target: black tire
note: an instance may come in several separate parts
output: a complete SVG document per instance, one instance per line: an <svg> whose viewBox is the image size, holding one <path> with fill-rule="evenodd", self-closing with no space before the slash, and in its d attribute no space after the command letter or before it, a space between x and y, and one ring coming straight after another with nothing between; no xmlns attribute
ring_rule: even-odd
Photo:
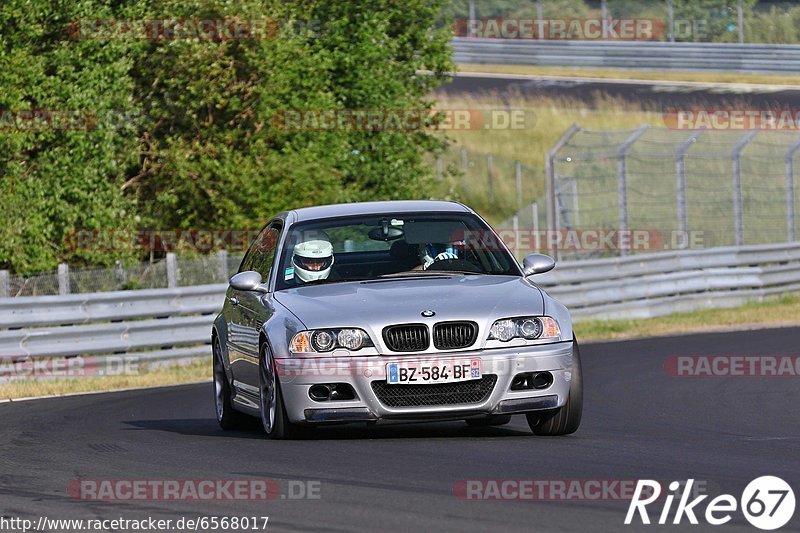
<svg viewBox="0 0 800 533"><path fill-rule="evenodd" d="M260 417L263 429L268 439L280 440L301 438L307 436L308 432L307 428L290 422L286 414L279 382L275 373L269 348L266 344L262 344L259 365L259 391Z"/></svg>
<svg viewBox="0 0 800 533"><path fill-rule="evenodd" d="M565 405L557 409L527 413L526 417L531 430L535 435L546 436L557 436L575 433L581 424L583 400L582 370L577 339L573 344L573 364L569 395Z"/></svg>
<svg viewBox="0 0 800 533"><path fill-rule="evenodd" d="M511 421L511 415L490 415L480 418L466 419L465 422L472 427L485 427L505 425Z"/></svg>
<svg viewBox="0 0 800 533"><path fill-rule="evenodd" d="M224 430L233 430L245 428L250 421L248 416L235 410L232 405L232 395L231 390L224 367L222 356L221 343L218 336L215 336L212 347L213 367L213 378L215 398L215 408L217 420L220 426Z"/></svg>

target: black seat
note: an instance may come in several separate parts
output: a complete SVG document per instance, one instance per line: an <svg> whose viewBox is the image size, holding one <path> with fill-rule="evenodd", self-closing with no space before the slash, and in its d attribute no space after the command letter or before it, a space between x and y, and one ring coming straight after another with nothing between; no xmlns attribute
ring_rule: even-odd
<svg viewBox="0 0 800 533"><path fill-rule="evenodd" d="M418 254L418 248L416 245L412 245L403 240L399 240L392 243L389 252L394 267L399 271L405 271L410 270L421 264Z"/></svg>

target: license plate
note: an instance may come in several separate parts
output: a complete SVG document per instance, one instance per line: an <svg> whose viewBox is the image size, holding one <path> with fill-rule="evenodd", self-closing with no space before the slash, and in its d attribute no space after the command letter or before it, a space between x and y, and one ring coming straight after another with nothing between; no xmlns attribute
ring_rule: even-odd
<svg viewBox="0 0 800 533"><path fill-rule="evenodd" d="M473 359L448 361L397 362L387 363L386 370L387 384L427 384L448 383L480 379L482 375L482 361L478 358Z"/></svg>

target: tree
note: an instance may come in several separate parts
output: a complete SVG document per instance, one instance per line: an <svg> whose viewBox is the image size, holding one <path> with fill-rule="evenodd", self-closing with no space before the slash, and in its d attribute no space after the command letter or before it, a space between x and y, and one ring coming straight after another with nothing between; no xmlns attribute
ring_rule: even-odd
<svg viewBox="0 0 800 533"><path fill-rule="evenodd" d="M289 131L276 126L275 117L288 110L397 109L430 109L425 96L453 69L447 44L451 28L433 29L440 6L435 0L386 0L358 6L345 2L302 1L295 3L212 0L156 0L120 2L105 0L9 0L0 7L0 110L54 109L87 111L91 126L72 130L0 131L0 198L7 210L0 233L0 266L22 271L50 269L59 261L102 265L132 255L118 250L73 248L69 237L78 229L182 228L253 229L278 210L313 204L374 199L428 197L432 170L423 157L443 149L443 140L424 131ZM77 19L165 19L186 19L176 27L191 28L193 19L275 20L281 31L254 39L213 38L184 31L180 39L97 39L98 35L67 33ZM421 67L434 71L432 77L415 74Z"/></svg>

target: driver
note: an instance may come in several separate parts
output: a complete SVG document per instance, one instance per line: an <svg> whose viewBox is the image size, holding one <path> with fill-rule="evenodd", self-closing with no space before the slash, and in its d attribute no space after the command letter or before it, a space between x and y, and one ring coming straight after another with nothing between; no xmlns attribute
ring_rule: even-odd
<svg viewBox="0 0 800 533"><path fill-rule="evenodd" d="M445 244L441 243L429 243L420 247L420 258L422 262L422 269L427 270L435 261L450 260L455 260L459 259L459 250L456 245L459 243L449 243Z"/></svg>
<svg viewBox="0 0 800 533"><path fill-rule="evenodd" d="M307 282L327 279L331 272L331 268L334 262L333 247L327 237L320 235L310 239L302 241L294 247L292 259L292 265L294 269L295 278L303 283Z"/></svg>

